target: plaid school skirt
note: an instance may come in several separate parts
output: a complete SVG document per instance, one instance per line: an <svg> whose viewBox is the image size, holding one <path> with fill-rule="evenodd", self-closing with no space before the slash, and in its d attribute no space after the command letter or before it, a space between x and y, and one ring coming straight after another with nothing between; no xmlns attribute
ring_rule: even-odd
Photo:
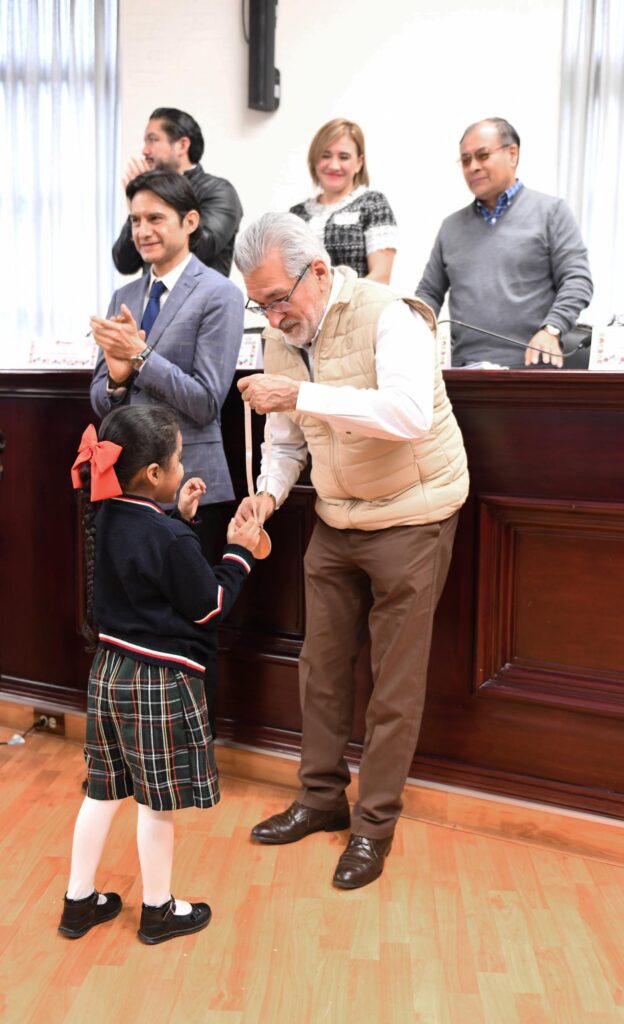
<svg viewBox="0 0 624 1024"><path fill-rule="evenodd" d="M220 797L203 681L178 670L138 661L100 647L96 652L89 677L85 755L88 778L88 795L94 799L113 800L131 796L138 802L160 811L191 807L209 807L217 803Z"/></svg>

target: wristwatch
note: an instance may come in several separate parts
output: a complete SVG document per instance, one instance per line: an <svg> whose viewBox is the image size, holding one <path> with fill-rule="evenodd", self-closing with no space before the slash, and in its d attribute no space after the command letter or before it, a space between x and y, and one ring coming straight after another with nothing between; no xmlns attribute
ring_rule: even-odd
<svg viewBox="0 0 624 1024"><path fill-rule="evenodd" d="M123 399L126 395L130 381L132 376L126 381L122 383L117 382L112 379L109 374L107 377L106 386L106 392L111 401L118 402Z"/></svg>
<svg viewBox="0 0 624 1024"><path fill-rule="evenodd" d="M546 324L540 329L544 330L552 336L559 340L561 333L560 329L550 324Z"/></svg>
<svg viewBox="0 0 624 1024"><path fill-rule="evenodd" d="M145 362L149 356L152 350L148 345L141 352L131 357L130 362L132 368L138 372L140 372Z"/></svg>

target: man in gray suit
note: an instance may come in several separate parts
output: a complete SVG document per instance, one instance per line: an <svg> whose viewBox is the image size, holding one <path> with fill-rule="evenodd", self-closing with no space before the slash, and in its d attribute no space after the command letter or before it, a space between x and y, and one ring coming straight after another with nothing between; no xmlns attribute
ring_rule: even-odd
<svg viewBox="0 0 624 1024"><path fill-rule="evenodd" d="M205 556L214 562L226 514L234 494L224 452L219 415L232 381L243 332L243 297L241 291L222 275L202 264L191 252L200 220L195 194L185 177L173 171L153 171L136 176L127 186L133 240L141 259L151 267L150 272L113 293L106 319L91 317L91 327L100 351L91 386L91 401L94 411L102 417L118 404L166 402L177 412L183 436L185 477L200 476L207 485L198 512L200 537Z"/></svg>

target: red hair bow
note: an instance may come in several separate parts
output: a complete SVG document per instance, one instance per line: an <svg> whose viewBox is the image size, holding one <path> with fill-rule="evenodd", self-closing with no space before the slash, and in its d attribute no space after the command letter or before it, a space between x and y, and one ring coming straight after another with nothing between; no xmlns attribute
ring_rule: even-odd
<svg viewBox="0 0 624 1024"><path fill-rule="evenodd" d="M82 488L82 482L79 468L83 463L90 462L91 466L91 501L98 501L121 495L122 491L115 471L113 467L122 451L122 447L110 441L98 441L97 435L94 425L90 424L83 433L78 450L78 455L71 469L72 484L75 489Z"/></svg>

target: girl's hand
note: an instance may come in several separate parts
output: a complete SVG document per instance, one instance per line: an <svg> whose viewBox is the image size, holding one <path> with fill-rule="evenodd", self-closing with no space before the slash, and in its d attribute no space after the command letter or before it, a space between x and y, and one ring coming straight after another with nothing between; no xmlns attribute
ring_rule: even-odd
<svg viewBox="0 0 624 1024"><path fill-rule="evenodd" d="M259 540L261 527L255 519L251 518L247 520L239 527L233 517L229 524L227 534L227 542L231 544L238 544L253 552L257 545Z"/></svg>
<svg viewBox="0 0 624 1024"><path fill-rule="evenodd" d="M198 477L193 477L185 482L180 491L178 497L178 510L183 518L188 521L192 521L195 517L197 510L199 499L206 491L206 486L203 480Z"/></svg>

